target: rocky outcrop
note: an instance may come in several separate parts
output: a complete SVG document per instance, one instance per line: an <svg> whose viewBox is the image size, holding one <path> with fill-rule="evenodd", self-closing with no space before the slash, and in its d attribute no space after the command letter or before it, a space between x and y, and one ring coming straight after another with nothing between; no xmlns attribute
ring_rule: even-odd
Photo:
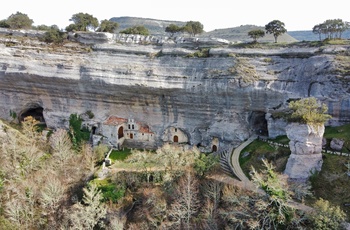
<svg viewBox="0 0 350 230"><path fill-rule="evenodd" d="M350 89L346 72L339 72L338 56L347 58L350 48L346 46L337 49L324 47L299 48L249 49L236 48L222 44L218 46L210 46L206 52L198 48L199 43L193 42L186 45L168 43L164 44L142 43L144 44L106 42L101 38L97 44L91 45L69 42L61 46L51 46L30 37L18 39L12 36L10 44L7 37L0 37L0 117L7 120L15 120L28 112L37 108L42 108L44 120L50 128L67 127L70 113L84 114L88 111L94 115L84 121L85 126L96 128L96 135L100 135L100 125L111 115L126 119L131 118L148 125L155 134L155 140L158 145L163 143L162 137L169 127L179 128L187 135L189 144L211 148L212 140L219 140L218 150L232 144L237 145L262 128L267 135L269 131L275 135L284 133L278 125L274 125L275 115L288 106L288 100L312 96L328 106L334 124L350 121ZM268 126L265 116L266 112L272 114Z"/></svg>
<svg viewBox="0 0 350 230"><path fill-rule="evenodd" d="M292 179L306 179L310 177L314 172L321 170L323 160L322 159L322 142L324 130L324 125L311 125L307 124L291 123L286 128L287 136L290 140L289 144L291 153L286 166L285 173Z"/></svg>

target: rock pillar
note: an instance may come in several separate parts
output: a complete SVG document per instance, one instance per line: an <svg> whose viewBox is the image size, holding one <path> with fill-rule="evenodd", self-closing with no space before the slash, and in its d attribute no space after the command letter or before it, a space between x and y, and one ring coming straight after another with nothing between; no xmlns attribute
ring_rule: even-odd
<svg viewBox="0 0 350 230"><path fill-rule="evenodd" d="M320 171L323 163L322 156L322 140L324 132L324 125L313 125L296 123L292 123L286 126L286 130L287 136L290 140L289 144L291 153L286 166L285 173L292 179L308 179L312 173L316 171Z"/></svg>

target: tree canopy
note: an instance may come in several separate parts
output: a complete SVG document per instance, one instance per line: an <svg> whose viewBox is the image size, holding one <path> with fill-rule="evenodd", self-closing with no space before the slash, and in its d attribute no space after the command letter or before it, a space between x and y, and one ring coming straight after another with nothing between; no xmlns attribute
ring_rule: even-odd
<svg viewBox="0 0 350 230"><path fill-rule="evenodd" d="M29 15L19 12L15 13L17 14L13 14L7 18L6 23L9 27L9 28L16 29L29 29L31 28L34 21L27 16Z"/></svg>
<svg viewBox="0 0 350 230"><path fill-rule="evenodd" d="M264 37L265 36L265 32L264 31L260 29L255 29L257 30L252 30L248 32L248 36L252 38L255 41L253 42L257 42L258 38Z"/></svg>
<svg viewBox="0 0 350 230"><path fill-rule="evenodd" d="M124 30L120 31L120 33L129 34L137 34L147 36L149 35L149 32L147 28L143 26L133 26L135 27L131 27Z"/></svg>
<svg viewBox="0 0 350 230"><path fill-rule="evenodd" d="M319 104L316 99L317 98L311 97L307 98L306 98L295 101L290 102L289 107L292 111L291 118L292 121L295 121L308 124L324 124L327 120L331 118L331 116L330 115L326 113L328 109L326 105L324 104Z"/></svg>
<svg viewBox="0 0 350 230"><path fill-rule="evenodd" d="M97 28L97 32L107 32L112 33L117 32L115 31L119 28L119 24L116 22L115 22L108 20L102 20L98 29Z"/></svg>
<svg viewBox="0 0 350 230"><path fill-rule="evenodd" d="M74 23L66 27L66 30L69 31L77 30L78 31L86 31L91 30L89 29L95 30L99 25L98 19L89 14L85 13L76 13L78 14L74 14L70 20L71 21Z"/></svg>
<svg viewBox="0 0 350 230"><path fill-rule="evenodd" d="M287 32L287 30L285 28L285 24L282 22L278 20L274 20L265 25L265 27L266 33L270 34L274 34L273 35L275 39L275 43L277 43L277 38L281 35Z"/></svg>
<svg viewBox="0 0 350 230"><path fill-rule="evenodd" d="M190 21L188 22L187 22L185 26L183 28L184 31L188 33L192 36L194 37L198 34L200 34L204 32L203 27L203 26L200 22L196 21Z"/></svg>
<svg viewBox="0 0 350 230"><path fill-rule="evenodd" d="M312 30L313 30L313 33L318 34L321 41L322 37L322 33L324 35L325 39L341 39L342 33L348 29L350 28L350 24L349 22L345 22L341 19L329 19L322 23L315 25Z"/></svg>
<svg viewBox="0 0 350 230"><path fill-rule="evenodd" d="M165 32L169 33L171 38L172 37L175 36L173 35L179 32L182 32L184 29L184 27L181 27L175 24L171 24L165 28Z"/></svg>

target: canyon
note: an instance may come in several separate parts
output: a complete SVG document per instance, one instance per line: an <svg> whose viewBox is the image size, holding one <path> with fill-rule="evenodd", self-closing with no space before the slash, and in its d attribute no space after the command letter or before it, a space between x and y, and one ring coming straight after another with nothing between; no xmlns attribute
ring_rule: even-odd
<svg viewBox="0 0 350 230"><path fill-rule="evenodd" d="M133 135L123 142L130 146L155 148L166 142L182 142L200 147L204 151L220 151L231 146L236 146L254 134L261 134L272 138L286 134L286 124L283 117L289 101L312 96L328 106L328 113L333 116L326 125L338 125L350 122L350 45L334 45L310 46L299 43L282 46L267 46L246 47L233 44L219 38L183 38L149 37L102 33L77 33L69 35L69 40L62 45L55 46L39 41L41 33L33 31L13 31L2 29L0 33L0 118L9 121L19 122L25 115L33 115L44 121L49 128L68 127L70 115L75 113L81 115L84 125L96 134L110 141L118 135L118 129L106 129L106 125L119 124L111 121L123 120L124 131ZM152 135L145 138L134 138L134 135L146 135ZM136 124L136 130L127 127Z"/></svg>

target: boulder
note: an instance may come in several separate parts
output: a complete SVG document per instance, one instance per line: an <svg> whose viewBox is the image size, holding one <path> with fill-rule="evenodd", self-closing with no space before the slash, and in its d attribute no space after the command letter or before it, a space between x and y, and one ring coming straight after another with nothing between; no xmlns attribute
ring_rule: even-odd
<svg viewBox="0 0 350 230"><path fill-rule="evenodd" d="M333 138L330 143L330 146L333 150L340 151L342 150L344 142L344 140L336 138Z"/></svg>

